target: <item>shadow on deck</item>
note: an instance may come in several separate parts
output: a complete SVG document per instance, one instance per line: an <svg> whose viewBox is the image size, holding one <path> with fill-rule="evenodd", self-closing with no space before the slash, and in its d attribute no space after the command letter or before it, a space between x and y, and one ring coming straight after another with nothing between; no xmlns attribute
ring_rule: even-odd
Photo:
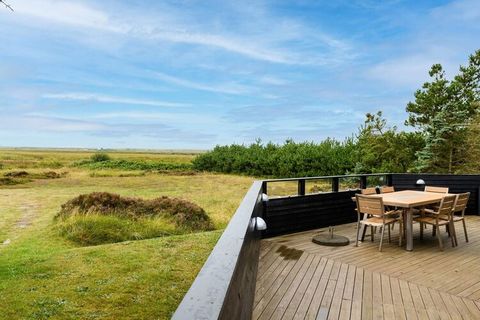
<svg viewBox="0 0 480 320"><path fill-rule="evenodd" d="M444 237L445 251L439 251L437 239L431 236L431 226L426 232L424 240L419 241L419 225L415 224L414 251L408 252L398 245L398 224L392 234L392 242L384 241L383 253L378 251L380 235L376 234L375 243L368 238L355 248L356 223L346 224L335 227L335 233L349 237L352 243L344 247L326 247L312 243L311 238L320 232L327 232L326 228L276 237L262 240L253 312L253 319L453 319L480 319L480 216L467 216L467 222L470 242L466 244L461 224L456 224L459 247L453 248L444 229L440 230Z"/></svg>

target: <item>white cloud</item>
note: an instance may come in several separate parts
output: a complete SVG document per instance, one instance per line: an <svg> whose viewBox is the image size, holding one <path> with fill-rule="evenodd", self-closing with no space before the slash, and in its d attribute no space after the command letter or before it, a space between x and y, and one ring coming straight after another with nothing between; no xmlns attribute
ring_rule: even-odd
<svg viewBox="0 0 480 320"><path fill-rule="evenodd" d="M389 48L384 60L372 65L365 73L367 77L381 81L386 84L412 90L418 88L429 79L428 72L433 64L441 63L448 77L453 77L458 71L458 67L467 63L467 57L478 48L478 42L472 41L480 32L480 25L477 20L480 15L480 2L473 0L462 0L435 7L419 19L418 15L410 17L407 21L402 20L401 24L408 25L411 29L399 39L395 38L393 42L387 40L382 43L381 49Z"/></svg>
<svg viewBox="0 0 480 320"><path fill-rule="evenodd" d="M185 125L185 124L194 125L213 125L217 124L221 121L220 117L211 115L206 115L191 113L177 113L155 112L126 111L124 112L110 112L94 114L89 118L98 119L102 119L106 120L113 119L123 119L152 122L153 121L163 121L166 123L173 124L175 123Z"/></svg>
<svg viewBox="0 0 480 320"><path fill-rule="evenodd" d="M209 85L188 80L177 77L172 76L161 72L153 72L154 77L162 81L180 86L198 90L213 92L231 94L243 94L247 93L251 90L249 87L241 85L234 83L229 83L221 85Z"/></svg>
<svg viewBox="0 0 480 320"><path fill-rule="evenodd" d="M120 24L112 22L107 13L78 2L68 1L38 0L32 0L28 1L18 1L13 4L16 15L25 16L41 19L49 22L96 29L101 29L114 32L125 32L129 29L120 25Z"/></svg>
<svg viewBox="0 0 480 320"><path fill-rule="evenodd" d="M169 102L153 100L147 100L131 98L127 98L110 96L97 94L85 93L51 93L49 94L45 94L41 97L48 99L67 100L90 101L98 102L103 103L111 103L133 105L141 105L159 107L185 107L190 106L190 104Z"/></svg>

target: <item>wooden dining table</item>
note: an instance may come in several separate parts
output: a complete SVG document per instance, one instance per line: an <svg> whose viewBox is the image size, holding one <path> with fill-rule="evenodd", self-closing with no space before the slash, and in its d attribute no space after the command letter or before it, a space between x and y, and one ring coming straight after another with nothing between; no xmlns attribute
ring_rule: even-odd
<svg viewBox="0 0 480 320"><path fill-rule="evenodd" d="M406 232L406 251L413 251L413 218L414 208L424 207L431 204L435 204L441 202L442 198L450 194L408 190L372 195L376 197L382 197L384 205L398 208L405 209L405 221L404 221Z"/></svg>

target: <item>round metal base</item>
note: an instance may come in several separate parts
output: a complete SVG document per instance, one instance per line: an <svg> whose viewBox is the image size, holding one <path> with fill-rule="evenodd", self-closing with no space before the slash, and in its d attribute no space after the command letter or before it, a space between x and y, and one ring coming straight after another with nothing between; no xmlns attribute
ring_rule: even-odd
<svg viewBox="0 0 480 320"><path fill-rule="evenodd" d="M332 236L329 234L319 234L321 235L314 236L312 240L312 242L320 245L331 246L344 246L349 245L350 241L347 237L338 235L334 235Z"/></svg>

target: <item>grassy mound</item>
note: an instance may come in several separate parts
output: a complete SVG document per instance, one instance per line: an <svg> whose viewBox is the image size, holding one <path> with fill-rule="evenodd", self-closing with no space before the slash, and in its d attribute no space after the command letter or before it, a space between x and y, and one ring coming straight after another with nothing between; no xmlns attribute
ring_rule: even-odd
<svg viewBox="0 0 480 320"><path fill-rule="evenodd" d="M119 195L105 192L96 192L88 194L83 194L63 204L60 211L54 218L60 223L61 233L70 240L85 245L90 245L151 238L166 235L188 233L187 232L213 230L213 225L208 215L202 208L195 204L181 199L162 197L150 200L135 198L123 197Z"/></svg>
<svg viewBox="0 0 480 320"><path fill-rule="evenodd" d="M66 172L58 173L54 171L38 172L33 173L22 170L18 171L10 171L3 174L3 177L0 177L0 185L11 185L22 184L30 182L36 179L55 179L65 177L67 173Z"/></svg>

